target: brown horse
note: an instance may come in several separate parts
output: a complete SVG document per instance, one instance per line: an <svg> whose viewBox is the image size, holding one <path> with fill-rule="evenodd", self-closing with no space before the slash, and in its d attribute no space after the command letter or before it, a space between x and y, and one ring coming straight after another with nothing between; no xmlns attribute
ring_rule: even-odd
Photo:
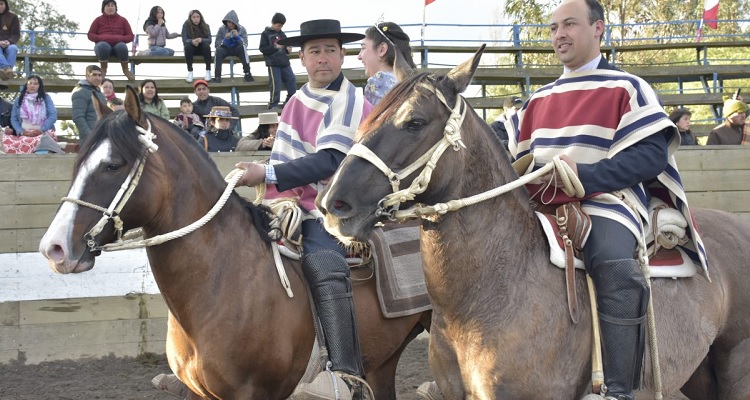
<svg viewBox="0 0 750 400"><path fill-rule="evenodd" d="M450 212L422 219L421 247L425 277L434 310L429 349L429 364L439 387L447 399L576 399L590 391L591 371L591 320L584 274L577 275L578 303L582 305L580 323L574 325L568 317L564 274L549 263L549 251L526 190L519 188L500 196ZM390 92L361 128L357 140L383 162L374 164L352 150L318 200L326 211L326 227L343 239L364 239L375 222L394 215L384 198L396 189L408 187L417 178L383 174L404 169L449 135L450 107L459 113L466 111L460 130L461 143L454 140L434 166L429 183L423 178L413 199L404 195L402 209L418 203L431 205L478 194L518 179L505 150L487 125L460 95L470 82L481 57L481 51L445 76L421 74L404 81ZM711 282L703 275L687 279L653 279L653 295L665 399L680 390L691 399L750 400L750 275L745 265L750 258L750 226L727 212L697 209L694 213L711 261ZM650 358L645 372L647 388L638 393L638 398L653 398Z"/></svg>
<svg viewBox="0 0 750 400"><path fill-rule="evenodd" d="M266 232L268 222L264 212L233 193L228 201L209 223L189 235L146 249L154 277L170 311L167 342L167 355L172 369L193 393L191 398L228 399L286 399L300 381L310 358L315 336L312 315L300 263L285 259L284 264L294 295L289 299L279 280ZM80 201L63 203L40 244L40 250L55 271L61 273L77 273L89 270L94 266L96 248L115 239L113 224L110 220L98 236L84 238L103 213L80 205L84 202L105 207L113 202L120 187L139 161L145 159L144 168L134 190L119 214L125 230L141 226L147 238L181 228L199 219L212 207L227 186L210 157L195 141L168 121L143 112L134 91L129 86L124 109L103 117L79 153L74 169L74 178L68 197ZM353 272L355 305L366 377L378 399L395 399L395 373L398 360L405 347L430 321L430 312L387 320L380 313L374 279L364 279L372 272L361 269ZM149 133L155 133L158 150L144 158L147 151Z"/></svg>

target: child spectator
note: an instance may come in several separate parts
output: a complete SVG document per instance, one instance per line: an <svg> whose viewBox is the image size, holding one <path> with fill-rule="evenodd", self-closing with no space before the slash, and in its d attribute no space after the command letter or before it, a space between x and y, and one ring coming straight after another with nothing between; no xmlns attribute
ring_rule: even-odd
<svg viewBox="0 0 750 400"><path fill-rule="evenodd" d="M186 81L193 82L193 60L195 53L203 56L206 67L205 74L205 81L211 81L211 52L210 48L211 40L211 33L209 25L205 23L202 15L199 10L191 10L188 18L183 25L181 37L183 42L188 73Z"/></svg>
<svg viewBox="0 0 750 400"><path fill-rule="evenodd" d="M266 66L268 67L270 98L268 109L273 110L278 110L280 100L281 84L284 84L287 94L285 102L296 92L296 78L291 67L288 55L291 51L291 47L280 45L276 42L287 37L282 29L286 21L285 15L277 12L272 18L272 23L270 27L267 27L261 35L259 49L264 56Z"/></svg>
<svg viewBox="0 0 750 400"><path fill-rule="evenodd" d="M102 76L106 76L108 67L108 61L112 54L116 55L121 64L122 70L127 79L131 81L136 79L129 69L129 65L128 48L126 44L133 41L134 37L131 27L127 19L121 16L117 12L117 4L115 0L103 0L101 9L102 15L96 18L93 22L88 32L88 39L95 43L94 51L99 60L101 67Z"/></svg>
<svg viewBox="0 0 750 400"><path fill-rule="evenodd" d="M16 44L20 38L20 23L17 15L11 12L9 5L7 0L0 0L0 25L3 29L0 29L0 80L7 80L13 79L15 75L13 70L15 66L18 49Z"/></svg>
<svg viewBox="0 0 750 400"><path fill-rule="evenodd" d="M233 116L230 108L223 106L214 106L209 114L204 116L210 126L208 132L198 139L200 144L209 152L227 152L234 151L238 143L239 139L238 135L230 128L231 120L238 118Z"/></svg>
<svg viewBox="0 0 750 400"><path fill-rule="evenodd" d="M234 10L230 10L222 21L223 25L218 30L215 43L216 53L214 81L220 84L221 80L222 64L224 59L228 56L235 56L239 58L243 66L244 78L245 83L255 81L251 74L247 50L248 41L246 29L238 23L238 16Z"/></svg>
<svg viewBox="0 0 750 400"><path fill-rule="evenodd" d="M165 48L167 39L171 39L181 36L177 32L170 33L165 24L165 13L161 6L155 6L151 8L149 16L146 20L143 27L144 31L148 34L149 54L147 55L156 56L173 56L175 52L172 48Z"/></svg>
<svg viewBox="0 0 750 400"><path fill-rule="evenodd" d="M193 112L193 104L189 97L185 96L180 100L180 112L172 122L177 125L189 133L193 137L197 140L200 136L200 134L205 128L200 116Z"/></svg>
<svg viewBox="0 0 750 400"><path fill-rule="evenodd" d="M690 129L691 111L685 108L675 108L669 115L669 119L677 126L680 136L681 142L681 146L690 145L697 145L697 139L694 133Z"/></svg>
<svg viewBox="0 0 750 400"><path fill-rule="evenodd" d="M169 112L167 107L163 100L158 95L158 90L155 81L151 79L147 79L142 81L139 87L139 92L138 97L142 107L143 111L151 113L163 117L161 118L169 119Z"/></svg>

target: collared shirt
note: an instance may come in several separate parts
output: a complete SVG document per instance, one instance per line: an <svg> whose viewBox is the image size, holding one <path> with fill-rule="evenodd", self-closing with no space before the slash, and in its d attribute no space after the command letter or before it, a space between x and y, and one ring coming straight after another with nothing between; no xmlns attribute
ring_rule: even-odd
<svg viewBox="0 0 750 400"><path fill-rule="evenodd" d="M587 71L597 69L598 66L602 58L602 54L598 54L594 59L575 70L571 70L566 66L564 66L564 72L562 73L578 72Z"/></svg>

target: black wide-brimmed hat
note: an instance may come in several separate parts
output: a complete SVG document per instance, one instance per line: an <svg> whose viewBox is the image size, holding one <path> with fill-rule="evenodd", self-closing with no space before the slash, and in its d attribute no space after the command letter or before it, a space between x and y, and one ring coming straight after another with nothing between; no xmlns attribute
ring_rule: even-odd
<svg viewBox="0 0 750 400"><path fill-rule="evenodd" d="M357 41L363 39L366 35L357 33L342 33L339 20L325 19L320 19L303 22L300 27L300 35L279 40L278 43L284 46L296 46L301 47L303 43L310 40L328 38L338 39L342 44Z"/></svg>

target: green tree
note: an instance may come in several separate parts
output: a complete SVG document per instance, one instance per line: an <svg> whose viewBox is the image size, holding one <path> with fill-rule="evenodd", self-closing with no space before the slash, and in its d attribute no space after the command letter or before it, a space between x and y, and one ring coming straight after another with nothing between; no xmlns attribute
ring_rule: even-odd
<svg viewBox="0 0 750 400"><path fill-rule="evenodd" d="M44 0L26 0L21 2L17 2L11 10L19 16L22 31L35 31L34 38L34 47L37 51L52 54L64 54L64 50L69 47L68 40L72 39L79 27L78 23L71 20L61 13L50 3ZM45 78L57 78L63 76L73 76L73 71L70 63L35 62L33 72ZM23 32L19 41L18 45L22 52L30 48L30 36L28 32Z"/></svg>

